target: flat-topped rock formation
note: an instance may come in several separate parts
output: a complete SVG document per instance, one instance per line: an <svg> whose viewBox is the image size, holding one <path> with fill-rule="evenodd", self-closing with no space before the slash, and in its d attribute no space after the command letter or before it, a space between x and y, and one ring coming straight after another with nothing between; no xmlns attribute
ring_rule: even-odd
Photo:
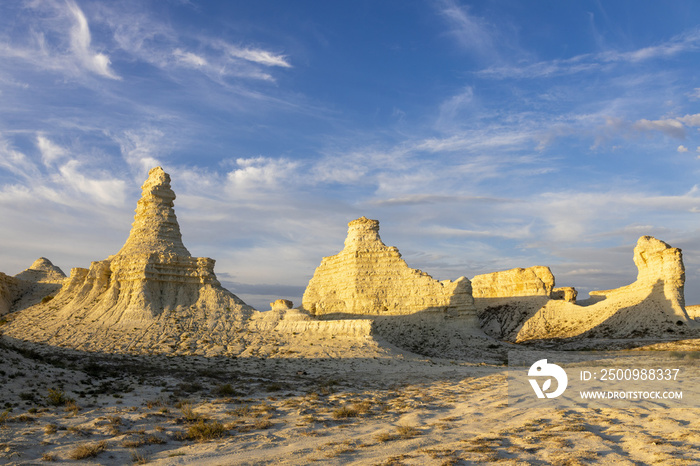
<svg viewBox="0 0 700 466"><path fill-rule="evenodd" d="M457 316L475 316L470 280L463 276L454 281L438 281L422 271L408 267L397 248L385 246L379 235L379 221L362 217L350 222L344 249L336 255L324 258L309 283L303 296L302 307L317 316L333 314L387 315L407 315L422 311L432 311Z"/></svg>
<svg viewBox="0 0 700 466"><path fill-rule="evenodd" d="M548 300L535 310L505 306L487 309L482 315L482 322L487 333L514 341L583 337L598 338L666 337L685 334L697 326L685 310L684 295L685 272L681 250L649 236L644 236L639 239L634 251L634 262L638 269L637 281L619 289L590 292L591 298L579 304L564 301Z"/></svg>
<svg viewBox="0 0 700 466"><path fill-rule="evenodd" d="M530 296L543 296L550 297L555 284L555 279L549 267L540 266L525 268L516 268L509 270L474 276L471 281L472 287L473 298L504 298Z"/></svg>

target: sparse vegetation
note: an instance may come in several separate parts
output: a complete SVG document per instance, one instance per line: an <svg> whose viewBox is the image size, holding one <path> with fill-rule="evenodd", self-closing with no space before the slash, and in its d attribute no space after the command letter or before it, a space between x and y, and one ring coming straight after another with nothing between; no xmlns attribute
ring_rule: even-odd
<svg viewBox="0 0 700 466"><path fill-rule="evenodd" d="M235 390L230 383L226 383L228 384L223 384L216 387L213 391L214 394L218 396L226 397L241 396L241 393Z"/></svg>
<svg viewBox="0 0 700 466"><path fill-rule="evenodd" d="M75 400L67 396L66 395L63 390L57 389L49 388L48 393L46 397L47 404L51 406L63 406L75 401Z"/></svg>
<svg viewBox="0 0 700 466"><path fill-rule="evenodd" d="M79 460L94 457L100 453L106 450L107 446L106 441L102 441L90 444L86 443L78 445L74 450L70 452L69 457L70 459Z"/></svg>
<svg viewBox="0 0 700 466"><path fill-rule="evenodd" d="M223 437L227 431L226 427L221 423L217 421L207 421L201 418L197 423L188 427L185 436L186 439L195 440L199 442L203 442L214 439Z"/></svg>

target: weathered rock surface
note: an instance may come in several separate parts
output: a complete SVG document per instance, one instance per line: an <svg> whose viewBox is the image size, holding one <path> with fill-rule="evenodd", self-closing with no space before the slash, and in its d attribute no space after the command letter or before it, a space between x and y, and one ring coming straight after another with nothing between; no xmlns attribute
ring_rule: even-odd
<svg viewBox="0 0 700 466"><path fill-rule="evenodd" d="M60 288L66 277L62 270L51 263L48 259L41 257L34 262L29 268L12 277L0 273L0 315L34 305L43 299L56 293Z"/></svg>
<svg viewBox="0 0 700 466"><path fill-rule="evenodd" d="M650 236L644 236L639 239L634 251L634 262L638 269L638 277L634 283L618 289L590 292L591 298L579 304L557 300L531 301L520 307L511 305L493 306L481 314L484 329L487 333L514 341L580 337L603 338L662 337L686 334L696 324L688 315L685 309L684 296L685 271L680 250Z"/></svg>
<svg viewBox="0 0 700 466"><path fill-rule="evenodd" d="M0 272L0 315L10 312L13 303L17 297L17 296L21 294L21 282L15 278Z"/></svg>
<svg viewBox="0 0 700 466"><path fill-rule="evenodd" d="M252 309L231 293L221 287L213 271L214 259L192 257L183 243L173 208L174 193L170 186L170 177L158 166L151 170L148 178L142 187L142 197L138 202L134 223L126 243L118 253L104 260L93 262L89 269L74 268L61 290L51 301L25 310L18 314L5 330L7 335L55 344L62 344L82 348L119 346L121 342L131 346L138 342L150 346L167 346L180 339L178 332L194 334L208 330L221 330L220 338L227 339L222 334L231 332L251 315Z"/></svg>
<svg viewBox="0 0 700 466"><path fill-rule="evenodd" d="M471 281L472 287L473 298L506 298L526 296L550 296L555 284L555 279L549 267L540 266L525 268L517 268L509 270L474 276Z"/></svg>
<svg viewBox="0 0 700 466"><path fill-rule="evenodd" d="M561 300L572 303L575 303L577 298L578 293L576 289L572 287L559 287L553 289L551 294L551 298L557 300Z"/></svg>
<svg viewBox="0 0 700 466"><path fill-rule="evenodd" d="M270 302L271 310L282 310L291 309L293 306L293 302L289 300L283 299L278 299L271 303Z"/></svg>
<svg viewBox="0 0 700 466"><path fill-rule="evenodd" d="M349 223L344 249L336 255L324 258L307 287L303 296L302 307L317 316L333 314L388 315L405 315L423 311L445 313L456 316L475 317L470 281L463 276L456 280L437 281L422 271L408 267L396 247L387 247L379 236L379 222L362 217Z"/></svg>

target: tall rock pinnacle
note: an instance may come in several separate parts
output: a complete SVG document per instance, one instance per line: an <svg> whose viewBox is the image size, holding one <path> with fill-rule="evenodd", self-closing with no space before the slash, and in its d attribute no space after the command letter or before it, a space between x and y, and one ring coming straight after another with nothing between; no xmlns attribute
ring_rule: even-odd
<svg viewBox="0 0 700 466"><path fill-rule="evenodd" d="M171 254L186 257L192 257L183 243L179 225L173 207L176 196L170 185L170 176L160 167L155 167L149 171L149 177L142 186L142 196L137 205L136 213L130 234L126 242L116 256L122 256L136 254Z"/></svg>
<svg viewBox="0 0 700 466"><path fill-rule="evenodd" d="M229 338L228 334L250 315L253 309L221 286L214 273L215 260L204 257L193 257L184 245L173 208L175 195L170 186L170 177L159 166L150 170L148 178L142 187L142 196L138 202L130 235L120 251L104 260L92 262L89 268L74 268L59 292L51 301L27 309L8 331L17 336L51 344L62 344L81 349L97 348L104 349L130 347L134 341L150 349L166 352L174 351L172 340L187 332L208 332L218 328L221 338ZM45 269L50 265L39 261L33 265ZM225 350L218 344L217 353ZM125 332L132 336L125 339Z"/></svg>

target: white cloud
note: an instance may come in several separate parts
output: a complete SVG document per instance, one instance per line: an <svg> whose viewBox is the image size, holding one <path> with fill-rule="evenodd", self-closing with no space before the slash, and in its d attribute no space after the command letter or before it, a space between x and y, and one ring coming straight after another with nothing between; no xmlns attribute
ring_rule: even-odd
<svg viewBox="0 0 700 466"><path fill-rule="evenodd" d="M655 120L651 121L646 119L642 119L635 122L632 126L632 128L638 131L658 131L670 137L682 139L685 138L685 128L683 124L676 119L671 119Z"/></svg>
<svg viewBox="0 0 700 466"><path fill-rule="evenodd" d="M479 72L483 76L502 79L513 78L540 78L567 75L593 71L604 70L616 64L637 63L657 59L669 58L685 52L697 50L700 46L700 31L696 30L673 37L664 43L629 51L622 51L610 50L597 53L588 53L579 55L566 59L558 59L524 64L490 67Z"/></svg>
<svg viewBox="0 0 700 466"><path fill-rule="evenodd" d="M235 162L238 168L231 171L227 174L227 178L230 190L237 195L245 194L255 196L255 191L262 190L268 190L271 188L282 188L287 186L295 180L296 176L296 170L300 163L284 159L276 159L260 156L253 158L238 158Z"/></svg>
<svg viewBox="0 0 700 466"><path fill-rule="evenodd" d="M209 65L206 59L202 57L191 52L185 52L178 48L174 50L173 54L176 59L179 63L189 67L199 68Z"/></svg>
<svg viewBox="0 0 700 466"><path fill-rule="evenodd" d="M286 56L261 49L243 48L221 42L222 46L230 56L243 59L252 62L266 66L275 66L287 68L292 68Z"/></svg>
<svg viewBox="0 0 700 466"><path fill-rule="evenodd" d="M10 142L0 137L0 167L1 167L16 175L29 181L37 179L39 175L39 171L36 165L23 153L11 146Z"/></svg>
<svg viewBox="0 0 700 466"><path fill-rule="evenodd" d="M682 145L679 145L677 149L678 152L680 153L684 153L688 152L688 148Z"/></svg>
<svg viewBox="0 0 700 466"><path fill-rule="evenodd" d="M32 2L27 5L43 15L28 15L28 32L22 36L26 43L0 43L0 56L27 62L39 69L57 71L70 76L82 76L88 73L115 80L122 79L112 70L109 56L97 51L93 48L89 24L85 14L73 0L62 2L49 0L42 2Z"/></svg>
<svg viewBox="0 0 700 466"><path fill-rule="evenodd" d="M168 149L163 132L157 129L143 129L141 130L130 130L126 131L121 135L114 138L119 143L122 156L127 163L131 168L136 177L140 177L154 167L161 165L159 155Z"/></svg>
<svg viewBox="0 0 700 466"><path fill-rule="evenodd" d="M108 178L103 173L103 178L99 179L88 176L81 172L80 167L80 163L76 160L72 160L59 167L59 175L54 176L54 179L61 177L57 181L65 186L72 188L76 191L93 197L100 203L106 205L119 207L124 205L126 197L126 184L123 180L114 178Z"/></svg>
<svg viewBox="0 0 700 466"><path fill-rule="evenodd" d="M74 20L74 24L70 32L70 37L71 49L76 58L88 69L99 75L113 79L120 79L110 67L110 60L108 56L104 54L95 52L91 46L91 37L88 23L84 14L74 1L67 0L66 4Z"/></svg>
<svg viewBox="0 0 700 466"><path fill-rule="evenodd" d="M496 33L494 28L483 18L470 14L468 7L459 5L455 0L442 0L439 4L440 12L447 20L451 27L450 33L463 48L474 51L480 55L486 57L493 58L497 55L494 37Z"/></svg>
<svg viewBox="0 0 700 466"><path fill-rule="evenodd" d="M66 155L66 150L50 141L50 140L42 135L37 135L37 146L41 152L42 160L45 166L49 166L54 162Z"/></svg>

